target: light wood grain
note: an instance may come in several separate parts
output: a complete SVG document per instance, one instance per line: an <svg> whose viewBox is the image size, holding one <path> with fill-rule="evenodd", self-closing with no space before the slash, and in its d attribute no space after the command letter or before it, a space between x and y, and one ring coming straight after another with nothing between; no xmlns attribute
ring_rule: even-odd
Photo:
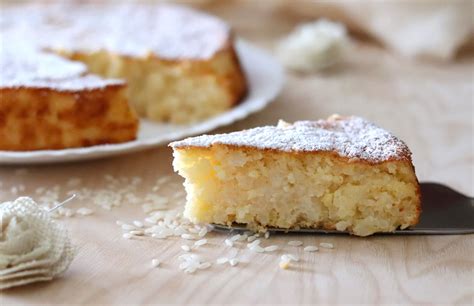
<svg viewBox="0 0 474 306"><path fill-rule="evenodd" d="M110 211L98 210L91 216L60 220L68 228L78 249L77 256L64 276L52 282L33 285L0 293L0 305L55 304L185 304L308 304L321 303L366 304L401 303L472 304L474 297L474 235L408 237L384 236L361 238L342 236L274 236L263 243L283 245L285 250L267 254L253 254L245 248L229 249L223 245L226 234L214 233L209 234L210 245L203 247L196 252L211 261L236 251L245 262L235 267L214 265L209 269L190 276L177 269L182 239L154 240L148 239L124 240L114 220L143 219L144 214L139 206L123 203L122 207ZM342 65L324 73L309 76L289 75L287 85L279 98L267 110L219 131L229 131L266 124L273 124L280 118L288 121L323 118L333 113L361 115L392 131L407 142L413 152L416 169L420 180L442 182L472 196L474 183L473 104L474 97L473 80L474 58L472 52L450 64L414 62L395 57L379 47L359 42ZM100 188L105 174L144 178L137 195L142 196L151 189L158 177L173 176L167 189L158 192L167 197L182 189L180 178L172 173L170 148L160 148L115 158L79 163L28 167L26 174L17 173L18 167L0 167L0 201L16 197L9 191L12 186L25 185L27 189L21 193L33 195L36 188L58 185L64 190L66 180L73 176L82 178L86 186ZM295 21L262 9L245 12L254 19L242 20L243 11L215 8L214 12L223 16L236 26L237 33L261 46L272 48L276 38L288 31ZM299 239L308 244L331 241L336 248L309 254L285 244L292 239ZM303 259L288 270L278 269L278 258L284 252L296 253ZM152 269L150 260L156 257L162 261L162 268ZM75 201L70 207L91 206L88 202Z"/></svg>

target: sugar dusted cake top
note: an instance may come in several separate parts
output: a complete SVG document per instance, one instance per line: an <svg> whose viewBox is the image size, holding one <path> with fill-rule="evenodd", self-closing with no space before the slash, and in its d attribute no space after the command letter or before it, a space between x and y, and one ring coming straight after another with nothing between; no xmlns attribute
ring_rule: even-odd
<svg viewBox="0 0 474 306"><path fill-rule="evenodd" d="M176 5L161 5L113 4L109 5L93 3L92 5L62 4L50 4L26 5L8 8L0 16L0 32L7 44L10 37L21 37L32 45L42 48L51 49L61 49L73 51L94 51L105 50L109 52L126 56L144 57L154 55L170 60L189 59L209 59L227 44L230 34L230 28L226 23L215 17L184 7Z"/></svg>
<svg viewBox="0 0 474 306"><path fill-rule="evenodd" d="M24 44L17 43L0 49L0 88L19 88L23 87L36 88L46 88L64 91L71 91L99 89L112 85L124 84L122 80L105 79L92 75L85 75L86 71L85 65L79 62L75 62L64 59L52 53L41 52L25 48L20 48Z"/></svg>
<svg viewBox="0 0 474 306"><path fill-rule="evenodd" d="M282 121L276 126L266 126L225 134L205 135L194 137L171 143L170 146L176 149L192 147L209 147L215 144L290 152L334 152L343 157L359 159L375 163L393 160L411 160L411 153L405 143L397 138L387 131L360 117L342 117L335 115L326 120L310 121L298 121L292 124Z"/></svg>
<svg viewBox="0 0 474 306"><path fill-rule="evenodd" d="M63 4L38 4L34 5L21 5L2 8L0 16L0 34L3 44L0 50L0 88L18 88L22 87L41 88L69 91L99 89L124 82L88 76L83 77L87 72L87 66L78 62L73 62L54 54L51 50L61 50L69 52L84 52L105 51L123 56L142 57L156 56L162 59L177 60L203 60L208 59L225 47L230 38L230 29L226 23L215 17L183 7L174 5L130 5L122 4L107 5L95 4L91 5Z"/></svg>

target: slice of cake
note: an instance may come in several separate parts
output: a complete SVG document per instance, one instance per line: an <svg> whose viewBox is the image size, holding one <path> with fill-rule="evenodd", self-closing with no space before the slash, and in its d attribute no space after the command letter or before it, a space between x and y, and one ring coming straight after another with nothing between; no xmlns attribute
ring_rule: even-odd
<svg viewBox="0 0 474 306"><path fill-rule="evenodd" d="M21 48L22 44L11 41L9 46L0 49L0 150L24 151L31 150L58 149L124 142L135 139L138 129L138 117L128 104L124 82L117 80L105 80L93 75L84 75L86 68L83 64L65 60L55 55Z"/></svg>
<svg viewBox="0 0 474 306"><path fill-rule="evenodd" d="M234 223L245 224L252 229L260 229L269 227L286 228L317 228L346 231L363 237L378 232L391 232L398 228L406 228L417 223L421 212L419 186L411 160L411 153L406 145L390 133L359 117L348 117L332 116L326 120L312 121L300 121L290 124L282 121L276 126L266 126L227 134L198 136L169 144L174 150L174 169L186 179L184 185L187 192L187 200L184 215L194 222L230 225Z"/></svg>

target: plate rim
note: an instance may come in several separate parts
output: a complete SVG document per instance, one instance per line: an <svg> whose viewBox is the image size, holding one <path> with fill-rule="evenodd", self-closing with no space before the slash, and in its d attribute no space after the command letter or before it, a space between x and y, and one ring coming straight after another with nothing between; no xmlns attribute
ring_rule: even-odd
<svg viewBox="0 0 474 306"><path fill-rule="evenodd" d="M169 142L212 131L218 128L231 124L263 109L275 100L281 91L285 82L285 74L282 65L267 51L241 38L236 38L235 45L242 68L247 76L247 81L251 80L251 67L245 66L245 62L244 58L250 55L271 64L269 69L273 70L272 83L266 82L268 88L264 97L245 98L237 105L229 110L209 119L190 125L188 129L180 130L155 137L134 140L122 143L114 144L104 144L87 147L72 148L57 150L11 151L4 151L0 150L0 165L21 165L50 164L85 161L87 160L98 159L137 152L164 145ZM249 82L248 85L251 93L253 84ZM141 117L140 122L149 121Z"/></svg>

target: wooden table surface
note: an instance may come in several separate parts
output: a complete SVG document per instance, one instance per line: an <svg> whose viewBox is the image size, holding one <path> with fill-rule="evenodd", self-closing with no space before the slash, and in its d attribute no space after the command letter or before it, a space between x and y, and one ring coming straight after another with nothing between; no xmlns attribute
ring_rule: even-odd
<svg viewBox="0 0 474 306"><path fill-rule="evenodd" d="M282 245L284 249L274 253L256 254L243 247L229 248L223 242L227 235L213 232L208 235L209 243L194 252L214 263L211 268L189 276L178 269L183 239L171 238L166 240L148 239L125 240L115 221L142 220L145 216L140 204L133 204L123 201L121 206L108 210L96 207L92 197L70 203L70 208L91 207L96 210L92 216L65 218L60 220L69 230L78 252L68 271L60 278L52 282L36 284L0 292L0 305L59 304L228 304L265 304L362 303L366 304L401 303L472 304L474 297L474 236L381 236L362 238L343 236L274 236L262 243ZM274 123L281 118L287 121L324 118L333 113L361 115L392 131L406 142L412 151L419 180L444 183L473 197L474 172L473 115L474 92L473 85L474 54L466 51L453 63L418 62L398 57L374 44L358 42L340 66L323 73L305 76L289 74L283 91L274 103L261 112L219 131L228 131ZM181 180L172 170L172 157L170 148L161 147L147 151L114 158L85 162L28 167L0 167L0 200L10 200L21 194L35 197L38 186L56 190L62 198L69 189L67 182L71 177L78 177L91 191L107 187L105 176L125 177L124 181L113 188L123 189L134 176L142 178L134 193L141 198L151 192L168 198L182 191ZM243 11L215 8L215 12L234 24L237 34L270 51L277 39L290 30L297 20L263 9ZM305 254L301 249L285 245L291 239L299 239L308 244L331 242L336 248ZM302 260L287 270L278 268L278 259L284 251L299 254ZM235 253L243 262L235 267L215 264L217 258ZM171 179L156 191L151 191L157 180L163 177ZM151 268L151 258L162 260L161 268ZM179 197L171 201L169 205L183 205L183 199ZM14 194L11 189L23 186L24 190ZM245 13L248 19L241 18Z"/></svg>

